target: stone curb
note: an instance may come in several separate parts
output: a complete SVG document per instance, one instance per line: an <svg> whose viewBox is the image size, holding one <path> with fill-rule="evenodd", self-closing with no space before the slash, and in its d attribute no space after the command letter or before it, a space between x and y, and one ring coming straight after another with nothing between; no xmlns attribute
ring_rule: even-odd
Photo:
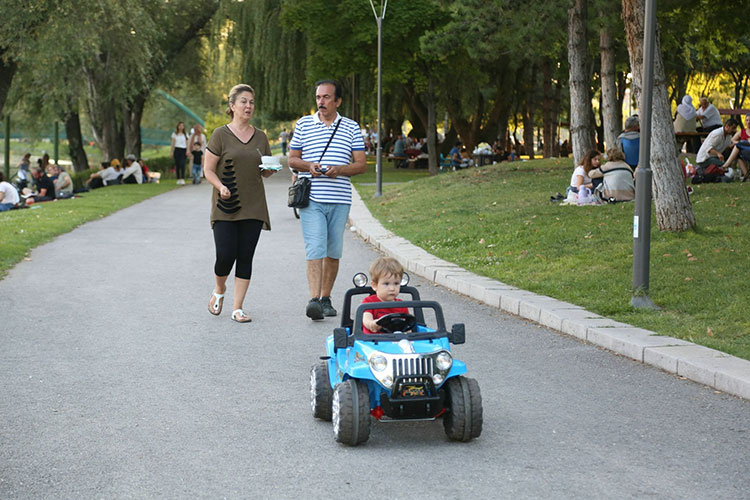
<svg viewBox="0 0 750 500"><path fill-rule="evenodd" d="M348 220L353 231L386 255L396 258L408 272L418 275L452 290L504 311L530 320L635 360L736 396L750 400L750 362L715 350L670 337L660 336L654 332L612 320L590 312L579 306L523 290L470 272L454 264L438 258L385 229L370 213L357 191L353 188L353 202Z"/></svg>

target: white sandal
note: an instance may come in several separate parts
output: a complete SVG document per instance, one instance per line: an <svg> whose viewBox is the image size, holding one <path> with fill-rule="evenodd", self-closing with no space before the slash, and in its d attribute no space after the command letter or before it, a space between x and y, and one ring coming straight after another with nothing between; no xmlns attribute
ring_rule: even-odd
<svg viewBox="0 0 750 500"><path fill-rule="evenodd" d="M214 291L208 305L208 311L213 315L219 315L222 311L224 296L224 294L219 294Z"/></svg>
<svg viewBox="0 0 750 500"><path fill-rule="evenodd" d="M231 318L235 321L241 323L251 322L252 320L250 316L245 313L242 309L237 309L233 311Z"/></svg>

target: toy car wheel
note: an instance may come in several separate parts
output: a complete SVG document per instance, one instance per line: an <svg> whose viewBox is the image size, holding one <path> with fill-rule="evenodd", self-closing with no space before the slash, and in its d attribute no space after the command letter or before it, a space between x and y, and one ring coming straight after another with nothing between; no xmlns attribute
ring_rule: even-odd
<svg viewBox="0 0 750 500"><path fill-rule="evenodd" d="M369 392L366 384L353 379L349 379L337 385L333 393L332 404L332 418L335 441L351 446L355 446L368 440L370 429L370 411Z"/></svg>
<svg viewBox="0 0 750 500"><path fill-rule="evenodd" d="M451 440L467 442L481 434L483 421L482 399L478 383L473 379L459 376L450 379L445 383L446 395L446 403L447 411L443 418L445 431L447 435Z"/></svg>
<svg viewBox="0 0 750 500"><path fill-rule="evenodd" d="M327 421L331 421L332 417L331 406L333 391L330 385L327 362L321 361L312 367L310 375L310 392L313 417Z"/></svg>

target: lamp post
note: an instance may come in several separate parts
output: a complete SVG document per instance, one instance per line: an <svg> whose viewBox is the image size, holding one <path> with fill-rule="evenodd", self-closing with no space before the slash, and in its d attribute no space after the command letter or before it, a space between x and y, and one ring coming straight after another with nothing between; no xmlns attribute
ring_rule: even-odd
<svg viewBox="0 0 750 500"><path fill-rule="evenodd" d="M640 145L639 154L639 166L636 178L636 199L633 232L634 241L633 262L633 295L629 304L635 308L652 309L659 309L648 296L649 286L649 264L651 221L652 181L652 171L650 167L650 157L652 114L653 68L654 58L656 14L656 0L645 0L645 7L643 70L643 82L641 96Z"/></svg>
<svg viewBox="0 0 750 500"><path fill-rule="evenodd" d="M387 6L387 0L381 0L381 11L379 16L372 0L370 2L376 21L378 29L378 73L377 80L377 136L376 159L376 188L375 197L382 196L382 127L381 123L382 103L381 105L382 97L382 24L385 14Z"/></svg>

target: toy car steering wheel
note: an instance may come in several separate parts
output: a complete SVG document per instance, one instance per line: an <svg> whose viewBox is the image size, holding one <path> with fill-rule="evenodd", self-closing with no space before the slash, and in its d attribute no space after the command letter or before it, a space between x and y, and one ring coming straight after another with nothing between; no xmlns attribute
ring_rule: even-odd
<svg viewBox="0 0 750 500"><path fill-rule="evenodd" d="M413 330L416 325L416 318L414 315L406 313L390 313L379 318L376 322L382 329L383 333L405 332L411 330Z"/></svg>

